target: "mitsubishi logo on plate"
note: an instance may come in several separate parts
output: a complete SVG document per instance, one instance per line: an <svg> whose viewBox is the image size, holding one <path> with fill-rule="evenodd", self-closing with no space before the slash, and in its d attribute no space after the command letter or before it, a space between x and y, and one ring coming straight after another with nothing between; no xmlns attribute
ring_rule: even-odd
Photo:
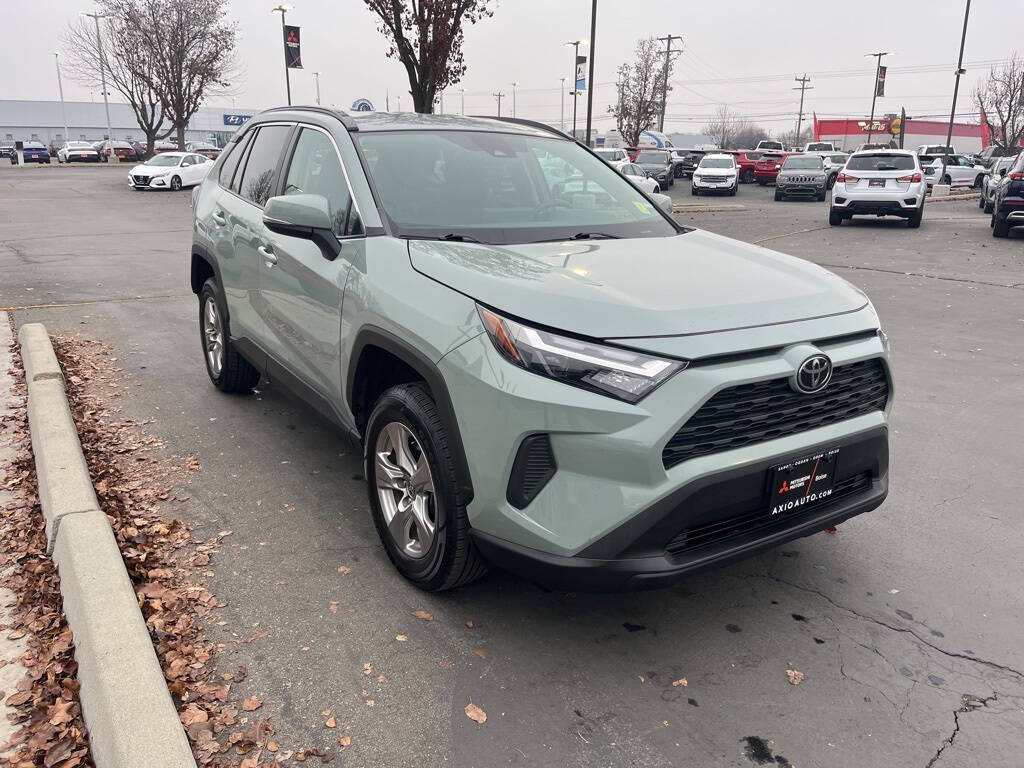
<svg viewBox="0 0 1024 768"><path fill-rule="evenodd" d="M825 354L816 354L805 359L796 372L795 381L795 387L798 391L806 393L815 393L824 389L831 379L833 368L831 360Z"/></svg>

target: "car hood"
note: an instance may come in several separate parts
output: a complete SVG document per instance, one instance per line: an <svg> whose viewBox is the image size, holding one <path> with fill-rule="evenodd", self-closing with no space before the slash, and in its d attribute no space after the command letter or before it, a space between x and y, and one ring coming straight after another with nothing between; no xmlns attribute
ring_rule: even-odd
<svg viewBox="0 0 1024 768"><path fill-rule="evenodd" d="M144 175L152 177L159 176L174 170L174 166L151 166L144 164L139 164L132 168L130 172L132 174Z"/></svg>
<svg viewBox="0 0 1024 768"><path fill-rule="evenodd" d="M417 240L408 242L412 267L432 279L497 310L532 323L596 338L631 338L693 334L790 322L854 311L869 303L864 295L841 278L807 261L696 229L673 237L541 243L509 246Z"/></svg>
<svg viewBox="0 0 1024 768"><path fill-rule="evenodd" d="M635 163L638 165L645 171L667 171L669 167L668 164L656 163Z"/></svg>
<svg viewBox="0 0 1024 768"><path fill-rule="evenodd" d="M793 177L820 176L824 176L824 169L794 169L792 170L781 170L779 176L783 178Z"/></svg>

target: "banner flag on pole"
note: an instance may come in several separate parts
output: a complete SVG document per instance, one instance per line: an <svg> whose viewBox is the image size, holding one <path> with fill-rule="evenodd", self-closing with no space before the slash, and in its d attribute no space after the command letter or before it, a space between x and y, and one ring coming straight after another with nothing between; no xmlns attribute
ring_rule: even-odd
<svg viewBox="0 0 1024 768"><path fill-rule="evenodd" d="M881 97L885 97L885 88L886 66L879 65L877 69L876 82L876 96Z"/></svg>
<svg viewBox="0 0 1024 768"><path fill-rule="evenodd" d="M576 85L575 89L578 91L582 91L586 90L586 69L587 57L578 55L576 59Z"/></svg>
<svg viewBox="0 0 1024 768"><path fill-rule="evenodd" d="M286 26L284 28L285 59L287 68L302 68L300 46L300 28L297 26Z"/></svg>

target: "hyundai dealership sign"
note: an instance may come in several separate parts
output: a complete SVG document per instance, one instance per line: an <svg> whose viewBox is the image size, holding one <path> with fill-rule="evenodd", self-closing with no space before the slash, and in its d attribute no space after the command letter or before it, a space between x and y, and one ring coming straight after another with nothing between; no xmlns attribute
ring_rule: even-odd
<svg viewBox="0 0 1024 768"><path fill-rule="evenodd" d="M223 116L223 122L225 126L241 126L252 117L252 115L238 114L228 114L226 112Z"/></svg>
<svg viewBox="0 0 1024 768"><path fill-rule="evenodd" d="M363 98L359 98L352 103L351 107L352 111L369 112L375 111L371 102L367 99Z"/></svg>

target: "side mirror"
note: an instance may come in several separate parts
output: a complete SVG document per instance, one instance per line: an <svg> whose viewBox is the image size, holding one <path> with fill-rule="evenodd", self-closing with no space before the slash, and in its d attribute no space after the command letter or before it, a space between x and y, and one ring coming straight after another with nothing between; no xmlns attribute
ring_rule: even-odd
<svg viewBox="0 0 1024 768"><path fill-rule="evenodd" d="M1000 168L999 173L1001 177L1006 176L1007 172L1007 168L1003 167L1004 168Z"/></svg>
<svg viewBox="0 0 1024 768"><path fill-rule="evenodd" d="M302 193L273 197L268 200L264 208L263 223L270 231L283 235L311 240L320 248L326 259L333 260L340 254L342 246L334 232L329 202L326 198L320 195Z"/></svg>
<svg viewBox="0 0 1024 768"><path fill-rule="evenodd" d="M670 196L659 193L652 193L650 196L653 201L667 214L671 216L673 212L673 203Z"/></svg>

